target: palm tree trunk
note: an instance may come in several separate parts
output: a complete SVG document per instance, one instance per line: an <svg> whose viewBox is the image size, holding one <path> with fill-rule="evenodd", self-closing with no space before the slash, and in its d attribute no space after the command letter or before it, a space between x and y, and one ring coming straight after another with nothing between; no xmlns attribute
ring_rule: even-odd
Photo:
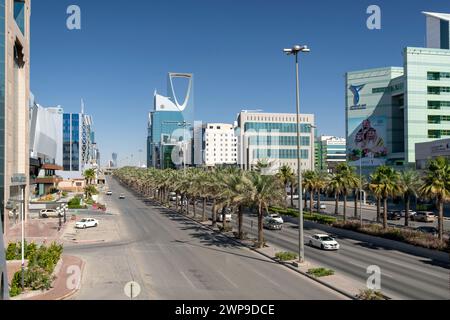
<svg viewBox="0 0 450 320"><path fill-rule="evenodd" d="M359 199L358 195L358 191L356 189L354 195L355 195L354 202L354 218L357 218L358 216L358 199Z"/></svg>
<svg viewBox="0 0 450 320"><path fill-rule="evenodd" d="M339 194L337 193L335 193L335 215L338 215L339 211Z"/></svg>
<svg viewBox="0 0 450 320"><path fill-rule="evenodd" d="M317 200L318 198L317 202L318 206L317 206L319 214L320 212L321 198L321 194L320 189L317 193Z"/></svg>
<svg viewBox="0 0 450 320"><path fill-rule="evenodd" d="M261 205L259 205L258 210L258 248L262 248L264 239L263 238L263 215Z"/></svg>
<svg viewBox="0 0 450 320"><path fill-rule="evenodd" d="M408 227L409 225L409 220L410 204L410 199L409 195L405 195L405 226Z"/></svg>
<svg viewBox="0 0 450 320"><path fill-rule="evenodd" d="M227 207L225 206L223 207L221 212L223 221L222 225L224 229L225 232L225 230L227 225L226 216L226 209Z"/></svg>
<svg viewBox="0 0 450 320"><path fill-rule="evenodd" d="M186 210L186 215L189 215L189 199L190 201L189 197L186 196L186 206L185 204Z"/></svg>
<svg viewBox="0 0 450 320"><path fill-rule="evenodd" d="M179 194L177 191L176 195L175 206L175 210L178 211L178 207L179 203L178 204L179 198L178 200Z"/></svg>
<svg viewBox="0 0 450 320"><path fill-rule="evenodd" d="M346 213L347 205L347 194L344 194L344 205L343 210L344 222L346 222L347 218L347 211Z"/></svg>
<svg viewBox="0 0 450 320"><path fill-rule="evenodd" d="M203 199L202 217L202 220L203 222L206 221L206 200L207 200L205 196Z"/></svg>
<svg viewBox="0 0 450 320"><path fill-rule="evenodd" d="M313 210L313 202L314 194L312 190L310 190L310 211L312 214Z"/></svg>
<svg viewBox="0 0 450 320"><path fill-rule="evenodd" d="M196 216L196 199L194 196L193 201L193 217L195 220Z"/></svg>
<svg viewBox="0 0 450 320"><path fill-rule="evenodd" d="M293 194L294 196L293 188L293 184L291 183L290 191L291 201L291 207L294 208L294 203Z"/></svg>
<svg viewBox="0 0 450 320"><path fill-rule="evenodd" d="M387 230L387 213L388 209L387 205L388 201L387 196L385 199L384 197L384 201L383 216L383 229Z"/></svg>
<svg viewBox="0 0 450 320"><path fill-rule="evenodd" d="M438 222L439 240L443 241L443 225L444 221L443 217L444 207L444 201L441 199L439 199L438 202L439 213Z"/></svg>
<svg viewBox="0 0 450 320"><path fill-rule="evenodd" d="M381 198L377 197L377 223L381 222L380 221L381 213Z"/></svg>
<svg viewBox="0 0 450 320"><path fill-rule="evenodd" d="M242 206L239 206L238 211L238 238L242 240L243 238L243 211Z"/></svg>
<svg viewBox="0 0 450 320"><path fill-rule="evenodd" d="M307 195L306 197L307 193L305 188L304 203L304 209L307 209L308 205L307 204ZM301 191L302 193L304 192L302 191Z"/></svg>
<svg viewBox="0 0 450 320"><path fill-rule="evenodd" d="M212 227L216 227L217 222L216 211L216 201L214 198L213 202L212 211Z"/></svg>

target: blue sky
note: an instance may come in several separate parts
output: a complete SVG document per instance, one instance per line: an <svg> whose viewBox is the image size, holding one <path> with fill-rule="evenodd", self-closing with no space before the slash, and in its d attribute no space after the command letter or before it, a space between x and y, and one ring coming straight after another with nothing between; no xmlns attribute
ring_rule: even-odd
<svg viewBox="0 0 450 320"><path fill-rule="evenodd" d="M137 0L132 1L82 0L40 0L32 2L31 49L31 88L39 103L46 106L62 105L67 113L80 110L80 98L84 99L87 113L93 115L97 138L104 163L111 158L111 152L119 152L119 160L132 155L137 163L139 149L143 149L141 160L145 155L147 115L151 108L154 89L165 94L167 72L189 72L194 74L196 119L206 122L233 122L241 109L262 109L267 112L295 112L294 58L283 55L282 49L297 44L307 44L312 50L310 54L301 56L301 112L314 113L321 134L344 136L345 131L344 112L345 72L366 68L402 65L402 49L406 46L425 46L425 19L421 11L450 12L450 4L440 0L400 0L392 1L340 0L295 1L243 0ZM81 7L82 30L71 31L66 28L66 9L71 3ZM366 28L367 6L378 4L382 11L382 30L370 30Z"/></svg>

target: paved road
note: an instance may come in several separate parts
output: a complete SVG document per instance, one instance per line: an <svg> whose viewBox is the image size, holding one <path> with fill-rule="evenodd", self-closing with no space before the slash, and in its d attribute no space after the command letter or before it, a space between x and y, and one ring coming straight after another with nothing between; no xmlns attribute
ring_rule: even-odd
<svg viewBox="0 0 450 320"><path fill-rule="evenodd" d="M204 229L183 217L163 209L159 209L138 199L112 179L108 178L109 185L114 194L124 193L128 198L119 201L116 196L111 197L107 204L116 208L122 213L116 217L121 241L108 243L66 247L66 253L81 256L87 263L81 289L75 299L126 299L123 293L123 286L132 279L142 286L141 299L215 299L343 299L344 297L300 275L231 242L227 238Z"/></svg>
<svg viewBox="0 0 450 320"><path fill-rule="evenodd" d="M308 246L304 247L306 259L325 267L335 270L365 285L368 276L366 272L368 266L375 265L380 266L382 273L382 291L391 296L400 299L450 299L450 257L444 254L439 255L444 259L424 257L417 250L417 255L409 254L389 247L390 241L378 240L383 245L377 245L366 240L368 236L362 235L357 240L344 235L344 230L342 236L337 235L337 239L341 245L341 249L337 252L326 252ZM290 222L285 222L283 230L279 231L264 230L265 240L270 243L289 251L298 252L298 225L295 219L286 217ZM257 237L257 219L255 215L246 215L244 221L244 230L253 236ZM328 229L317 224L305 221L305 243L307 243L307 236L318 233L329 233ZM232 221L237 229L235 216Z"/></svg>

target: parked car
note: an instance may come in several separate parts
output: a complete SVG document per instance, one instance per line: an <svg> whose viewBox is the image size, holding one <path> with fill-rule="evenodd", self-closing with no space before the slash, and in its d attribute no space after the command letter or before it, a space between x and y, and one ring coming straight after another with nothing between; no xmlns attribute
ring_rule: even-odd
<svg viewBox="0 0 450 320"><path fill-rule="evenodd" d="M54 209L44 209L40 211L40 217L45 218L58 217L62 217L63 215L63 213L61 211L58 215L58 212Z"/></svg>
<svg viewBox="0 0 450 320"><path fill-rule="evenodd" d="M413 219L414 221L431 223L436 221L436 217L434 213L429 211L423 211L421 212L417 212Z"/></svg>
<svg viewBox="0 0 450 320"><path fill-rule="evenodd" d="M418 213L412 210L410 210L409 213L409 218L412 219L413 219L413 217ZM403 210L401 212L401 217L404 218L406 214L406 212L407 211Z"/></svg>
<svg viewBox="0 0 450 320"><path fill-rule="evenodd" d="M438 236L439 232L435 227L427 226L422 226L415 229L415 230L423 233L430 234L434 236Z"/></svg>
<svg viewBox="0 0 450 320"><path fill-rule="evenodd" d="M401 212L399 211L388 211L387 218L389 220L400 220L402 216L401 217Z"/></svg>
<svg viewBox="0 0 450 320"><path fill-rule="evenodd" d="M263 221L263 228L271 230L282 230L283 224L284 223L281 223L277 220L271 217L265 217Z"/></svg>
<svg viewBox="0 0 450 320"><path fill-rule="evenodd" d="M176 194L174 195L170 195L170 201L177 201L177 198L179 202L181 200L181 196L176 196Z"/></svg>
<svg viewBox="0 0 450 320"><path fill-rule="evenodd" d="M309 242L310 246L319 248L323 250L339 250L340 246L338 242L332 237L330 235L324 234L316 234L312 236L311 235Z"/></svg>
<svg viewBox="0 0 450 320"><path fill-rule="evenodd" d="M120 194L119 197L119 199L125 199L125 195L124 194Z"/></svg>
<svg viewBox="0 0 450 320"><path fill-rule="evenodd" d="M278 214L271 213L266 215L267 218L270 218L281 224L285 223L284 222L284 221L280 215Z"/></svg>
<svg viewBox="0 0 450 320"><path fill-rule="evenodd" d="M232 220L232 215L231 213L227 213L223 214L222 213L218 213L217 216L217 221L222 222L224 221L224 215L225 217L226 222L231 222Z"/></svg>
<svg viewBox="0 0 450 320"><path fill-rule="evenodd" d="M98 220L91 218L83 218L83 219L76 223L75 227L79 229L84 229L93 227L97 227L98 225Z"/></svg>
<svg viewBox="0 0 450 320"><path fill-rule="evenodd" d="M324 204L321 204L320 206L320 210L326 210L327 208L328 207ZM315 203L313 206L313 208L317 210L318 208L319 210L318 206L318 203Z"/></svg>
<svg viewBox="0 0 450 320"><path fill-rule="evenodd" d="M113 192L112 194L112 190L111 192L110 190L106 192L106 195L111 196L112 196Z"/></svg>

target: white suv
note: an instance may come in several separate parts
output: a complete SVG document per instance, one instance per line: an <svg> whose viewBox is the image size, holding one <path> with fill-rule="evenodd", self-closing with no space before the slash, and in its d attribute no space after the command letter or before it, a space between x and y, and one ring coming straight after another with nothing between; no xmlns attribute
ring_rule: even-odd
<svg viewBox="0 0 450 320"><path fill-rule="evenodd" d="M63 215L64 214L60 212L59 215L55 209L44 209L40 211L40 217L44 218L57 217L62 217Z"/></svg>

